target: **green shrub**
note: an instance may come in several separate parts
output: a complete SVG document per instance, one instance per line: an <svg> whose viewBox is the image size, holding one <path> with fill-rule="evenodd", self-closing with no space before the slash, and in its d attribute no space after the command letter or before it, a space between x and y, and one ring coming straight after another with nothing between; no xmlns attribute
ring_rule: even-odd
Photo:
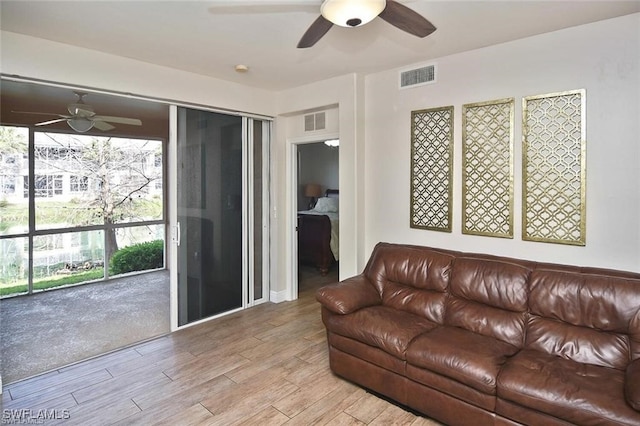
<svg viewBox="0 0 640 426"><path fill-rule="evenodd" d="M141 243L123 248L114 253L110 262L110 274L115 275L121 274L129 272L162 268L164 256L164 243L162 239L149 242Z"/></svg>

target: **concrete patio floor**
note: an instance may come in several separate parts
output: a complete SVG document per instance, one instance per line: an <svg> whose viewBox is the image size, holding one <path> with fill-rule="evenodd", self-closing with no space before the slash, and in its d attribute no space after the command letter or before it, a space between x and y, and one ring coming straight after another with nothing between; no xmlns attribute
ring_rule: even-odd
<svg viewBox="0 0 640 426"><path fill-rule="evenodd" d="M108 281L37 293L33 295L0 300L0 370L3 382L7 384L170 332L169 271L157 271Z"/></svg>

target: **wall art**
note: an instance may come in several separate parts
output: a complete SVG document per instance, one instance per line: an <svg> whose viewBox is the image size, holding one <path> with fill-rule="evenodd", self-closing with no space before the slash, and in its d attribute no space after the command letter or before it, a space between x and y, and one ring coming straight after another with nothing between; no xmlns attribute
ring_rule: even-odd
<svg viewBox="0 0 640 426"><path fill-rule="evenodd" d="M451 232L452 226L452 202L453 116L454 110L453 106L449 106L416 111L412 111L411 118L411 190L410 223L411 228Z"/></svg>
<svg viewBox="0 0 640 426"><path fill-rule="evenodd" d="M586 245L586 216L586 96L585 89L527 97L523 101L523 240L576 245Z"/></svg>
<svg viewBox="0 0 640 426"><path fill-rule="evenodd" d="M513 150L514 98L462 105L462 162L462 233L507 238L513 238Z"/></svg>

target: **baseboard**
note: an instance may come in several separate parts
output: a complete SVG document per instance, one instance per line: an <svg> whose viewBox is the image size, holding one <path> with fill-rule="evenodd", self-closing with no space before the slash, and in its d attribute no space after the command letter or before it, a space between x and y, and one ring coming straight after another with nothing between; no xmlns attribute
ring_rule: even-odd
<svg viewBox="0 0 640 426"><path fill-rule="evenodd" d="M278 291L272 291L274 290L270 291L270 301L274 303L280 303L288 300L287 297L287 292L286 290Z"/></svg>

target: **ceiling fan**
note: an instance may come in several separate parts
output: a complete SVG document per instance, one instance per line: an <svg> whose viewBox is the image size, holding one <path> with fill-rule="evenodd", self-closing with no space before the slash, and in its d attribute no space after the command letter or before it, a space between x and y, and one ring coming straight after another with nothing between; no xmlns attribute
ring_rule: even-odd
<svg viewBox="0 0 640 426"><path fill-rule="evenodd" d="M320 16L314 21L301 38L297 46L299 48L308 48L316 44L329 30L334 25L345 27L356 27L364 25L378 17L403 31L418 37L423 38L434 32L437 28L424 17L396 0L323 0L320 6ZM217 8L233 9L246 8L253 12L258 12L262 9L269 10L281 10L298 6L304 6L305 10L311 5L312 1L296 0L238 1L220 1L210 9L215 14Z"/></svg>
<svg viewBox="0 0 640 426"><path fill-rule="evenodd" d="M132 118L98 115L95 112L92 106L85 103L83 98L88 94L83 92L73 91L78 98L75 102L67 105L68 114L61 114L40 112L12 111L16 113L55 116L59 118L42 122L36 123L35 126L44 126L65 121L75 132L83 133L88 131L93 128L103 131L109 131L116 127L109 123L132 125L140 126L142 124L141 120Z"/></svg>

